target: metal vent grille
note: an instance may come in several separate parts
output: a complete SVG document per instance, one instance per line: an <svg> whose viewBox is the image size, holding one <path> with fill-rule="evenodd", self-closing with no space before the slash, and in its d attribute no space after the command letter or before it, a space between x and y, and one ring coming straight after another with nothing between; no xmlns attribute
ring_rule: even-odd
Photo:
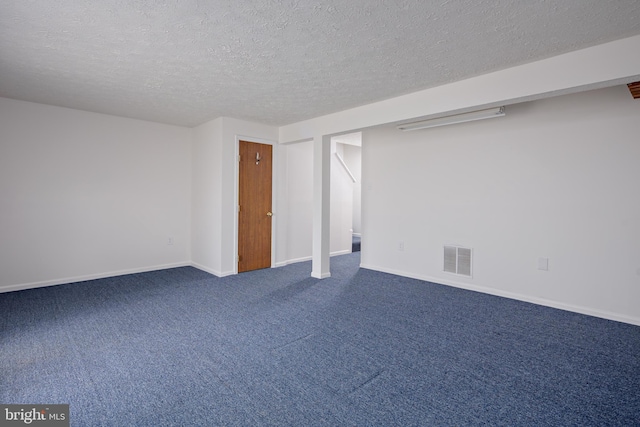
<svg viewBox="0 0 640 427"><path fill-rule="evenodd" d="M444 271L447 272L471 277L472 255L472 249L457 246L445 245L444 248Z"/></svg>
<svg viewBox="0 0 640 427"><path fill-rule="evenodd" d="M457 273L457 248L452 246L444 246L444 272Z"/></svg>

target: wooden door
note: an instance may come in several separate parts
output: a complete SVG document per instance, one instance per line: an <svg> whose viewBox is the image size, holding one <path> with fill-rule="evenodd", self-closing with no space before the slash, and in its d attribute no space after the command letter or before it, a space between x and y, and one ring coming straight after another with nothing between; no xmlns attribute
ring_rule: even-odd
<svg viewBox="0 0 640 427"><path fill-rule="evenodd" d="M238 224L238 272L241 272L271 267L272 198L272 145L241 141L239 141L239 201Z"/></svg>

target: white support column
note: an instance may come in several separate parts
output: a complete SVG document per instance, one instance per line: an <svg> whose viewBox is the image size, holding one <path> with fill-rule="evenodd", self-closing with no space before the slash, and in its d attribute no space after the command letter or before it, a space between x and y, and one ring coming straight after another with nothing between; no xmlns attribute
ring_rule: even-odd
<svg viewBox="0 0 640 427"><path fill-rule="evenodd" d="M321 279L330 277L330 187L331 139L327 136L316 136L314 139L314 155L313 162L314 166L313 215L312 269L311 277Z"/></svg>

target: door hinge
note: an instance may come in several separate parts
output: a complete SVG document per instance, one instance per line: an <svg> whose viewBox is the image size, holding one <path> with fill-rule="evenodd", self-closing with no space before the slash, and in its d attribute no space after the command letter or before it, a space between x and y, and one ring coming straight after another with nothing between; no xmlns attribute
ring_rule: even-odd
<svg viewBox="0 0 640 427"><path fill-rule="evenodd" d="M238 254L237 258L237 262L240 262L241 258Z"/></svg>
<svg viewBox="0 0 640 427"><path fill-rule="evenodd" d="M241 155L238 155L238 162L241 162Z"/></svg>

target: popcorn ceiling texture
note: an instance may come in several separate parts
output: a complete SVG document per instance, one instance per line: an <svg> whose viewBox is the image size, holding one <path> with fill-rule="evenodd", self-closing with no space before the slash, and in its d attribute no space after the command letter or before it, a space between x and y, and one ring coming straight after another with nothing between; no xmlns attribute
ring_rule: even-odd
<svg viewBox="0 0 640 427"><path fill-rule="evenodd" d="M206 1L188 0L3 0L0 4L0 96L177 125L194 126L223 115L273 125L288 124L614 40L640 34L640 1L562 0L535 1L507 0L410 1L362 0L306 1L298 0Z"/></svg>

